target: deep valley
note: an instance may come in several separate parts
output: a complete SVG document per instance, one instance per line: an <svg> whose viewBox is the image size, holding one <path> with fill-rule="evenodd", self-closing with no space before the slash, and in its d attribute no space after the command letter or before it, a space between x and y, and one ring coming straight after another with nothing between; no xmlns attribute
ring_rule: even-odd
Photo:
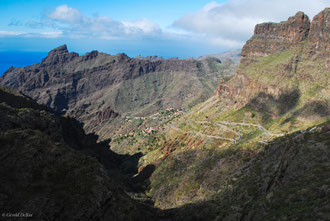
<svg viewBox="0 0 330 221"><path fill-rule="evenodd" d="M240 53L240 64L237 63L237 51L191 59L151 57L130 57L125 54L112 55L95 51L80 56L74 52L69 52L65 44L54 49L40 63L20 68L10 67L0 78L0 153L1 165L0 204L4 211L16 211L33 213L35 220L330 220L330 88L329 84L330 66L330 8L325 8L311 20L302 11L280 23L264 23L256 25L253 36L245 44Z"/></svg>

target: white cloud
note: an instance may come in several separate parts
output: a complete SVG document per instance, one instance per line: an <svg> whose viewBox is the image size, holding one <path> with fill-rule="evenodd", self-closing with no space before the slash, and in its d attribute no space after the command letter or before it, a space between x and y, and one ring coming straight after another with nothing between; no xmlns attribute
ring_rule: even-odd
<svg viewBox="0 0 330 221"><path fill-rule="evenodd" d="M61 37L63 33L59 31L57 32L40 32L36 33L34 32L32 33L26 32L12 31L0 30L0 37L30 37L47 38L56 38Z"/></svg>
<svg viewBox="0 0 330 221"><path fill-rule="evenodd" d="M193 33L205 34L211 44L220 45L230 45L233 47L236 45L241 45L253 35L254 26L259 23L272 21L277 22L284 20L293 15L298 11L303 11L311 17L327 7L326 0L279 0L275 1L265 0L229 0L225 3L219 4L214 1L207 4L199 11L185 15L173 23L173 26ZM221 43L222 40L226 43Z"/></svg>
<svg viewBox="0 0 330 221"><path fill-rule="evenodd" d="M141 19L134 21L117 21L105 16L96 16L91 18L85 16L77 9L71 8L66 5L59 6L52 12L47 16L50 20L50 24L56 23L56 27L61 31L68 36L73 38L86 37L98 37L104 39L117 39L121 37L124 38L130 37L138 35L154 35L160 33L161 31L160 27L157 24L146 19Z"/></svg>
<svg viewBox="0 0 330 221"><path fill-rule="evenodd" d="M0 30L0 37L7 37L14 36L18 36L26 34L26 32L14 31L10 31Z"/></svg>
<svg viewBox="0 0 330 221"><path fill-rule="evenodd" d="M56 31L58 32L42 32L40 33L40 37L49 38L57 38L62 36L64 34L60 31Z"/></svg>
<svg viewBox="0 0 330 221"><path fill-rule="evenodd" d="M20 26L25 26L24 32L0 30L0 37L29 37L52 38L93 39L119 40L126 40L134 42L156 42L160 45L165 45L176 41L179 45L184 44L199 47L201 51L206 47L221 51L231 49L240 48L250 38L253 33L254 26L259 23L271 21L276 22L284 20L293 15L298 11L304 11L310 18L325 8L327 0L279 0L275 1L267 0L229 0L224 3L217 3L215 0L207 4L197 12L187 14L175 21L172 26L162 30L156 23L147 19L140 19L133 21L118 21L106 16L94 15L90 17L86 16L80 11L67 5L60 5L40 20L30 21L18 21L14 19L9 23L11 30Z"/></svg>
<svg viewBox="0 0 330 221"><path fill-rule="evenodd" d="M224 48L231 49L235 49L240 48L244 45L245 41L241 41L228 39L220 37L210 37L209 39L209 43L215 46L218 46Z"/></svg>
<svg viewBox="0 0 330 221"><path fill-rule="evenodd" d="M55 11L54 11L47 16L50 18L59 21L72 23L79 22L83 19L83 17L79 10L72 8L71 8L66 5L61 5L56 8Z"/></svg>
<svg viewBox="0 0 330 221"><path fill-rule="evenodd" d="M134 34L144 32L142 33L151 34L162 32L159 26L157 24L146 19L141 19L131 22L127 21L123 21L122 24L124 25L126 34L130 34L132 33Z"/></svg>

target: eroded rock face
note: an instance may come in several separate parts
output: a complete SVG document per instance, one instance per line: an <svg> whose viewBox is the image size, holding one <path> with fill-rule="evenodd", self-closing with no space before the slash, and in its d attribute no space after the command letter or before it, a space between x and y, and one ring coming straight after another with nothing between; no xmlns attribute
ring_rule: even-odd
<svg viewBox="0 0 330 221"><path fill-rule="evenodd" d="M241 63L247 63L254 62L256 58L266 56L272 53L280 52L288 49L304 41L307 37L309 33L310 25L310 21L307 15L302 12L298 12L296 15L291 17L286 21L279 23L267 23L259 24L255 26L254 34L251 39L247 41L242 50L241 55Z"/></svg>
<svg viewBox="0 0 330 221"><path fill-rule="evenodd" d="M115 118L119 116L119 114L112 110L111 107L106 107L106 108L101 111L100 111L96 113L97 115L97 121L98 123L102 123L102 122L110 120L111 118Z"/></svg>
<svg viewBox="0 0 330 221"><path fill-rule="evenodd" d="M326 64L329 69L330 69L330 21L329 23L330 17L330 8L327 8L315 16L314 17L311 25L309 37L309 40L312 44L311 51L311 55L315 54L317 52L326 59Z"/></svg>
<svg viewBox="0 0 330 221"><path fill-rule="evenodd" d="M327 8L321 12L314 17L311 25L310 32L309 40L313 43L318 42L322 44L330 43L330 25L329 21L330 17L330 8Z"/></svg>
<svg viewBox="0 0 330 221"><path fill-rule="evenodd" d="M229 100L231 104L236 104L242 106L249 102L250 99L255 95L259 93L272 94L276 100L280 95L283 91L274 85L270 85L266 86L259 83L259 82L255 81L247 76L240 74L235 75L233 80L229 83L222 81L220 81L217 91L218 96L222 99L225 99L229 97L234 99ZM233 81L236 84L232 84Z"/></svg>

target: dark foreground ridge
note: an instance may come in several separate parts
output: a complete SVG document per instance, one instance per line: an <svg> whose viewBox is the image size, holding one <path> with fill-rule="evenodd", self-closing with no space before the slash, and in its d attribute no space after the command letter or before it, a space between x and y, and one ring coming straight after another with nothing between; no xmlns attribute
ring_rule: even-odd
<svg viewBox="0 0 330 221"><path fill-rule="evenodd" d="M136 216L144 220L156 219L157 214L152 207L132 200L126 193L129 189L128 182L120 168L123 163L130 159L126 156L120 156L114 153L103 143L96 143L97 135L85 135L81 124L72 118L66 118L52 114L44 106L40 106L24 95L12 89L0 87L0 157L1 161L0 172L2 179L0 186L0 197L1 213L25 213L32 214L34 220L136 220Z"/></svg>

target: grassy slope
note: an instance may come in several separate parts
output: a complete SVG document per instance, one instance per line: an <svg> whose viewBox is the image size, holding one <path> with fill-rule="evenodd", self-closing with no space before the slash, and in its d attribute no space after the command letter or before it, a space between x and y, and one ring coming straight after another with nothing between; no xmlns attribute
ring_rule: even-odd
<svg viewBox="0 0 330 221"><path fill-rule="evenodd" d="M311 44L307 40L305 43L296 47L296 48L262 58L258 62L247 67L239 67L246 75L255 79L265 85L275 85L276 87L294 90L298 91L298 99L292 101L292 107L290 103L284 105L291 107L283 111L277 110L277 115L275 119L270 119L264 116L261 122L271 129L279 129L293 131L297 129L302 129L307 126L322 122L323 119L329 117L329 111L330 89L329 82L330 71L325 66L323 58L319 58L317 54L311 57L307 56ZM281 99L275 106L277 109L281 109ZM290 100L290 96L285 99ZM262 110L260 114L264 114ZM282 103L286 101L284 99Z"/></svg>
<svg viewBox="0 0 330 221"><path fill-rule="evenodd" d="M200 61L201 71L188 73L186 72L158 72L146 74L134 79L130 79L120 83L117 87L107 90L106 95L105 106L112 107L120 113L122 113L123 118L119 119L115 119L108 122L102 122L96 130L100 136L100 139L107 139L115 134L126 133L137 129L137 124L128 123L123 120L124 116L148 116L159 111L170 107L179 108L189 108L199 103L208 99L214 92L219 80L225 76L232 74L236 65L230 62L218 63L213 59L205 59L204 61ZM90 107L89 112L93 112L94 107ZM97 103L103 103L95 98ZM87 118L85 124L89 123ZM90 121L95 120L91 117ZM98 97L104 97L104 95L100 96Z"/></svg>

